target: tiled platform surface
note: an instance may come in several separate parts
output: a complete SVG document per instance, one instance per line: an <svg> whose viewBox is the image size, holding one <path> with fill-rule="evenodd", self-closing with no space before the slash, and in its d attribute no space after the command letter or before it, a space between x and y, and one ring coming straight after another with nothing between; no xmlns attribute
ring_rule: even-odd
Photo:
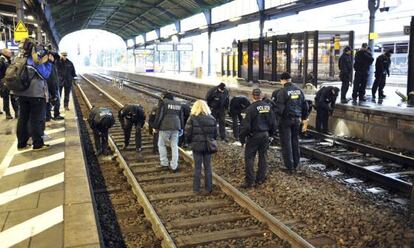
<svg viewBox="0 0 414 248"><path fill-rule="evenodd" d="M5 120L4 115L0 115L0 215L0 247L99 247L100 243L86 170L79 135L76 117L73 105L71 100L70 111L64 112L65 120L48 122L46 132L53 138L45 143L51 144L51 148L41 151L28 150L21 152L17 151L15 129L17 120Z"/></svg>

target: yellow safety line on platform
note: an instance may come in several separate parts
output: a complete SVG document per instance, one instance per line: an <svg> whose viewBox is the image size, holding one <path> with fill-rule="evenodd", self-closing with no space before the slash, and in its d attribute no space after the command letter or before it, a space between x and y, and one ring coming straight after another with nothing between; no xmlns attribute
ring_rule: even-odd
<svg viewBox="0 0 414 248"><path fill-rule="evenodd" d="M8 167L6 171L3 176L8 176L17 173L21 172L34 168L50 163L63 159L65 158L64 152L60 152L49 156L34 160L21 164L14 166Z"/></svg>
<svg viewBox="0 0 414 248"><path fill-rule="evenodd" d="M34 236L62 222L63 222L63 206L61 205L57 207L37 216L19 224L9 228L2 232L0 232L0 248L10 247L17 244L22 241L29 238Z"/></svg>

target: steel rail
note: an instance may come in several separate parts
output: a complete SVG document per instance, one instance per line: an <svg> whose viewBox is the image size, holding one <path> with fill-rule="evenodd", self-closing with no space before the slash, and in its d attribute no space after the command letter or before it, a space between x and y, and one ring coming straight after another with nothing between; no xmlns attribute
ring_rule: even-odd
<svg viewBox="0 0 414 248"><path fill-rule="evenodd" d="M145 216L148 218L152 225L152 228L157 237L162 241L162 247L167 248L176 248L175 243L163 224L157 214L141 187L137 181L133 173L128 166L126 162L110 136L109 138L109 143L115 152L119 165L123 170L123 174L126 176L128 181L132 187L134 193L137 197L139 202L143 207ZM122 104L112 97L106 92L99 88L98 86L82 75L81 77L118 106L122 108L124 104ZM89 101L86 95L78 83L77 87L81 94L83 99L91 110L92 105Z"/></svg>
<svg viewBox="0 0 414 248"><path fill-rule="evenodd" d="M277 219L260 206L234 187L220 176L215 173L213 173L214 182L220 187L222 191L231 197L242 207L248 210L250 214L263 223L267 225L270 231L280 238L289 242L293 248L312 248L314 246L308 242L278 219ZM131 180L139 186L139 185L132 173L129 169L125 160L123 160L122 156L112 139L110 139L111 146L112 146L118 155L118 158L125 169L131 173ZM113 99L116 104L123 105L116 100L94 83L82 75L80 76L83 78L111 100ZM179 147L179 151L184 160L191 164L194 168L194 162L193 157L189 155L186 151ZM145 194L141 188L142 194ZM148 204L150 204L147 198ZM154 213L156 215L155 210Z"/></svg>

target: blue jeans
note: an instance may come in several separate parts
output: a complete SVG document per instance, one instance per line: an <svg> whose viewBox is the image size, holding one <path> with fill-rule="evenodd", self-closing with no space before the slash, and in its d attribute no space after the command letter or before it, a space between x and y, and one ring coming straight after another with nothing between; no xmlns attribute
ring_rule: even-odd
<svg viewBox="0 0 414 248"><path fill-rule="evenodd" d="M202 167L204 167L205 185L205 189L208 193L212 191L212 178L211 159L211 155L210 153L202 152L193 152L194 161L195 167L194 171L193 184L193 191L195 192L199 192L200 190L200 183L201 173Z"/></svg>
<svg viewBox="0 0 414 248"><path fill-rule="evenodd" d="M160 162L161 166L168 166L169 160L168 160L166 144L168 142L170 142L171 148L172 158L170 164L170 166L172 170L176 170L178 167L178 142L179 138L178 135L179 131L175 130L176 131L159 131L158 147L160 156Z"/></svg>

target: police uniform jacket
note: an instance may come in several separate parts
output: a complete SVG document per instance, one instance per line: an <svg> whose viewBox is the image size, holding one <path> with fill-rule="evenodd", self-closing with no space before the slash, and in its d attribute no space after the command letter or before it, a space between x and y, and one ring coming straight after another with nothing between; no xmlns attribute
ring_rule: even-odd
<svg viewBox="0 0 414 248"><path fill-rule="evenodd" d="M150 129L155 128L156 124L156 117L158 108L156 105L151 111L149 115L148 122Z"/></svg>
<svg viewBox="0 0 414 248"><path fill-rule="evenodd" d="M306 103L304 95L301 89L300 90L297 86L290 82L289 82L284 85L284 87L277 93L276 106L275 105L278 121L279 119L281 123L284 119L295 118L300 118L303 120L307 119L308 115L308 104Z"/></svg>
<svg viewBox="0 0 414 248"><path fill-rule="evenodd" d="M274 114L269 104L263 101L259 100L260 101L253 102L246 110L246 117L243 119L240 134L240 141L244 141L247 136L251 136L257 133L264 132L268 132L271 137L275 133L276 129L275 119Z"/></svg>
<svg viewBox="0 0 414 248"><path fill-rule="evenodd" d="M315 104L318 110L319 109L325 110L327 111L331 111L334 109L337 96L338 95L333 94L332 91L334 87L332 86L327 86L322 88L317 92L317 93L315 97Z"/></svg>
<svg viewBox="0 0 414 248"><path fill-rule="evenodd" d="M114 125L115 121L111 110L107 108L102 108L94 107L90 112L88 118L88 122L91 128L100 130L104 129L108 129Z"/></svg>
<svg viewBox="0 0 414 248"><path fill-rule="evenodd" d="M121 123L124 124L124 120L126 119L134 123L140 124L141 128L145 124L145 120L146 118L144 110L142 106L137 104L130 104L132 105L127 105L122 108L118 113L118 117Z"/></svg>
<svg viewBox="0 0 414 248"><path fill-rule="evenodd" d="M352 67L352 57L350 54L346 54L345 52L340 56L338 65L340 72L340 79L345 81L349 81L351 80L353 68Z"/></svg>
<svg viewBox="0 0 414 248"><path fill-rule="evenodd" d="M184 125L185 127L185 122L186 124L190 116L191 110L190 106L188 104L184 103L185 104L182 104L183 115Z"/></svg>
<svg viewBox="0 0 414 248"><path fill-rule="evenodd" d="M249 99L245 96L236 96L232 98L230 102L230 106L229 111L230 115L235 115L239 114L247 108L250 104L250 103Z"/></svg>
<svg viewBox="0 0 414 248"><path fill-rule="evenodd" d="M156 120L155 128L164 131L176 131L184 128L184 120L183 115L182 104L179 102L172 100L168 99L164 99L160 102L160 106L157 113Z"/></svg>
<svg viewBox="0 0 414 248"><path fill-rule="evenodd" d="M228 109L229 105L229 93L228 89L224 89L223 93L218 90L218 86L211 88L207 93L206 98L206 99L208 106L213 110L224 110Z"/></svg>
<svg viewBox="0 0 414 248"><path fill-rule="evenodd" d="M186 125L185 130L186 137L187 142L191 145L192 150L195 152L204 152L208 151L207 146L207 139L213 140L217 138L217 134L216 121L214 117L210 115L201 115L201 114L197 116L191 115Z"/></svg>
<svg viewBox="0 0 414 248"><path fill-rule="evenodd" d="M365 72L365 73L369 71L369 67L370 67L374 60L374 59L371 54L368 51L360 50L355 54L355 58L354 67L355 71L360 72Z"/></svg>
<svg viewBox="0 0 414 248"><path fill-rule="evenodd" d="M390 74L389 69L391 62L390 58L388 57L384 54L381 55L376 58L375 71L375 76L388 75Z"/></svg>

